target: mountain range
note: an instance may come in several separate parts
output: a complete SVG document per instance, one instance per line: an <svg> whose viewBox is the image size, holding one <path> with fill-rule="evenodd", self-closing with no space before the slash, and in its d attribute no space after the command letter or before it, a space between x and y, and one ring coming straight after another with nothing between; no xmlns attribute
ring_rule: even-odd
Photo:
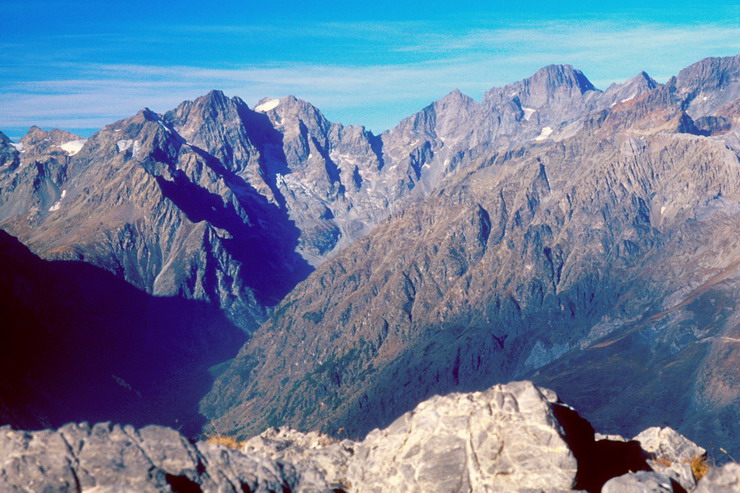
<svg viewBox="0 0 740 493"><path fill-rule="evenodd" d="M23 427L59 426L70 420L126 419L202 428L249 437L277 424L361 438L435 394L486 389L495 384L525 377L555 390L601 430L631 436L651 425L670 425L706 448L740 453L737 422L740 321L737 309L740 271L740 56L701 60L661 85L645 73L600 92L578 69L554 64L519 82L487 91L480 103L456 90L381 134L328 121L317 108L292 96L262 100L253 108L216 90L161 115L147 109L83 139L63 131L33 128L16 144L0 133L0 216L4 285L6 371L0 389L0 418ZM148 403L167 402L158 413Z"/></svg>

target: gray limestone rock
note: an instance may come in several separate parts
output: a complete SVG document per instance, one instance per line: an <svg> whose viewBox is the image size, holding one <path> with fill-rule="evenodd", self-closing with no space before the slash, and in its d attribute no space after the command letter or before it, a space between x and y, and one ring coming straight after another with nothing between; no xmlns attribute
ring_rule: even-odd
<svg viewBox="0 0 740 493"><path fill-rule="evenodd" d="M651 458L648 462L654 470L674 480L687 490L693 489L697 484L693 473L691 464L693 460L698 460L706 457L706 450L692 442L672 429L668 428L650 427L632 439L639 441L643 449L651 454Z"/></svg>
<svg viewBox="0 0 740 493"><path fill-rule="evenodd" d="M6 427L0 428L0 487L1 491L130 492L170 492L197 491L242 492L303 491L298 486L300 480L292 466L279 464L263 455L253 454L246 456L235 450L204 443L192 444L176 431L165 427L150 426L137 430L129 426L123 427L103 422L92 427L85 423L68 425L56 431L23 432Z"/></svg>
<svg viewBox="0 0 740 493"><path fill-rule="evenodd" d="M671 493L675 491L669 478L661 474L649 471L639 471L614 478L605 483L600 493Z"/></svg>
<svg viewBox="0 0 740 493"><path fill-rule="evenodd" d="M358 487L358 491L377 492L399 490L418 492L433 491L500 491L570 489L575 483L577 461L561 436L563 432L553 414L550 401L531 382L518 382L496 387L482 393L458 394L432 398L398 419L385 429L371 432L357 448L349 469L350 480Z"/></svg>
<svg viewBox="0 0 740 493"><path fill-rule="evenodd" d="M596 493L681 491L669 476L650 471L623 474L628 468L635 469L633 443L594 441L593 428L551 392L526 381L495 386L484 392L458 393L430 398L385 428L372 431L363 441L339 440L314 431L305 433L285 428L267 430L233 448L211 442L191 442L173 429L158 426L134 427L101 423L91 426L86 423L66 425L58 430L29 432L0 427L0 491L124 492L335 492L363 493L393 491L564 493L580 488ZM735 463L713 471L699 483L698 492L737 492L738 469ZM648 433L659 450L673 450L679 441L684 448L697 447L676 433Z"/></svg>
<svg viewBox="0 0 740 493"><path fill-rule="evenodd" d="M740 464L734 463L728 463L721 467L711 469L707 475L699 481L695 490L696 493L735 493L740 491Z"/></svg>
<svg viewBox="0 0 740 493"><path fill-rule="evenodd" d="M706 450L692 442L669 427L662 428L656 427L650 427L637 435L632 439L639 441L643 449L653 454L657 458L672 461L688 462L696 458L706 455Z"/></svg>
<svg viewBox="0 0 740 493"><path fill-rule="evenodd" d="M358 444L350 440L338 440L321 433L315 431L303 433L287 428L272 429L266 431L242 443L240 449L245 455L262 454L282 463L292 463L300 473L302 487L315 489L330 488L338 490L357 491L357 482L348 475L349 464L353 461Z"/></svg>

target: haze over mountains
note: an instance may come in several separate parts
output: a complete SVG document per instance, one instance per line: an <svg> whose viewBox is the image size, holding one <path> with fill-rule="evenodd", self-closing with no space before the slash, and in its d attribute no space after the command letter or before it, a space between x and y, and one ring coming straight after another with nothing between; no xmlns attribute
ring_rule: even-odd
<svg viewBox="0 0 740 493"><path fill-rule="evenodd" d="M173 396L196 380L204 387L182 393L188 403L164 415L152 413L151 421L172 425L177 418L199 426L192 407L201 396L199 411L218 431L250 436L279 423L359 437L389 422L433 394L486 389L496 383L527 377L554 389L602 430L632 435L649 426L669 424L704 446L738 452L738 413L740 234L740 56L701 60L661 85L644 73L600 92L581 72L567 65L546 66L528 79L488 91L480 103L455 90L378 137L360 127L328 122L317 108L292 96L262 101L254 108L217 90L160 115L148 110L105 127L86 140L58 130L33 129L17 144L0 135L0 227L48 262L38 259L3 235L5 264L31 267L6 271L5 313L12 314L11 334L25 333L25 352L5 355L11 363L19 361L39 342L47 355L75 348L74 357L47 368L42 358L5 375L0 394L2 420L28 427L58 426L69 420L120 418L92 407L89 397L72 414L55 412L52 397L62 388L71 403L82 387L116 394L122 377L133 393ZM75 314L107 302L77 294L100 281L122 306L74 324L75 335L56 317L38 315L51 297L63 306L74 298ZM246 343L211 387L206 368L232 357ZM164 376L145 389L136 387L145 372ZM147 317L120 320L120 312L141 311L147 305ZM219 315L197 324L187 321L213 308ZM147 366L124 357L145 350ZM46 279L74 288L45 291ZM9 399L20 387L28 390L21 403ZM79 359L89 371L70 370ZM179 381L173 368L187 367ZM171 323L162 313L179 313ZM146 404L136 414L146 421ZM171 359L158 354L163 343ZM53 308L64 319L67 308Z"/></svg>

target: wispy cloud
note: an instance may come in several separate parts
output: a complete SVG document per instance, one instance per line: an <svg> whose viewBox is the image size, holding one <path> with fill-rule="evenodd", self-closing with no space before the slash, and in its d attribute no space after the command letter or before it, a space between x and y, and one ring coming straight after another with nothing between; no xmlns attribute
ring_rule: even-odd
<svg viewBox="0 0 740 493"><path fill-rule="evenodd" d="M214 64L169 66L125 63L68 63L58 65L67 76L58 80L40 78L7 84L0 91L0 128L17 128L33 124L71 128L95 128L132 114L145 106L161 112L214 88L223 89L228 95L239 95L251 105L264 96L279 97L290 93L312 102L324 111L330 119L347 123L364 123L376 132L393 126L402 118L456 88L479 99L485 90L531 75L538 68L549 63L569 63L581 69L600 87L623 80L644 69L660 80L664 80L681 68L706 56L722 56L740 52L740 27L733 25L694 25L622 24L605 22L543 23L494 29L478 28L459 33L445 32L439 25L416 23L379 23L353 26L325 24L303 28L318 36L331 37L336 30L351 31L359 42L371 43L394 34L383 46L391 63L370 63L341 59L334 62L301 62L280 59L256 64L230 64L228 69L216 60ZM193 35L205 35L215 30L245 30L236 26L203 26L193 29ZM278 30L289 28L265 26L258 29Z"/></svg>

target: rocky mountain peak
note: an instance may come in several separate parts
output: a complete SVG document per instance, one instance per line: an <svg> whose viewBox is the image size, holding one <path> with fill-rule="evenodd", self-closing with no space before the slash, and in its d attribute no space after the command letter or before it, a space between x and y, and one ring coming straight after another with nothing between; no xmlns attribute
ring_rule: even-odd
<svg viewBox="0 0 740 493"><path fill-rule="evenodd" d="M646 91L651 90L661 85L648 74L644 71L641 71L640 73L622 83L615 83L609 86L605 93L610 93L616 88L621 88L623 93L626 90L632 90L637 91L636 95Z"/></svg>
<svg viewBox="0 0 740 493"><path fill-rule="evenodd" d="M156 122L160 120L160 115L155 112L149 108L145 106L139 113L144 120Z"/></svg>
<svg viewBox="0 0 740 493"><path fill-rule="evenodd" d="M516 113L538 111L536 120L541 126L535 135L545 126L555 129L560 123L570 121L590 110L592 102L601 92L595 88L582 72L569 65L550 65L544 67L528 78L500 88L493 88L484 95L483 104L491 111L512 111ZM509 124L509 133L519 126ZM505 109L512 104L518 108Z"/></svg>
<svg viewBox="0 0 740 493"><path fill-rule="evenodd" d="M0 132L0 168L8 166L6 169L15 168L19 162L19 146L21 150L23 145L13 143L6 135Z"/></svg>
<svg viewBox="0 0 740 493"><path fill-rule="evenodd" d="M720 88L732 83L736 83L740 77L740 55L729 57L714 57L706 58L681 70L675 78L676 85L680 88L694 88L700 86L704 88Z"/></svg>
<svg viewBox="0 0 740 493"><path fill-rule="evenodd" d="M740 89L740 54L732 57L712 58L706 58L680 71L668 84L676 89L678 95L684 100L683 104L688 114L693 118L699 118L716 114L719 109L735 100Z"/></svg>
<svg viewBox="0 0 740 493"><path fill-rule="evenodd" d="M642 70L641 72L629 81L634 81L640 85L645 87L648 89L652 89L660 85L659 83L652 78L649 74Z"/></svg>
<svg viewBox="0 0 740 493"><path fill-rule="evenodd" d="M220 90L213 90L208 93L194 100L193 105L193 111L197 112L206 117L214 119L220 122L232 116L239 109L246 109L247 104L237 97L229 98Z"/></svg>
<svg viewBox="0 0 740 493"><path fill-rule="evenodd" d="M79 139L80 137L66 131L58 129L53 129L49 131L45 131L37 126L31 126L27 134L20 141L25 145L31 146L45 141L52 145L59 145L69 141Z"/></svg>
<svg viewBox="0 0 740 493"><path fill-rule="evenodd" d="M582 94L596 89L584 74L579 70L575 69L570 65L549 65L537 71L537 72L527 80L533 88L533 91L544 91L548 92L562 86L577 89Z"/></svg>
<svg viewBox="0 0 740 493"><path fill-rule="evenodd" d="M46 131L36 126L32 126L24 137L21 138L20 143L26 153L35 155L40 154L75 154L84 142L80 137L66 131L58 129L54 129ZM72 143L75 143L71 148L67 145Z"/></svg>
<svg viewBox="0 0 740 493"><path fill-rule="evenodd" d="M211 102L215 104L225 104L229 99L222 90L214 89L204 95L196 99L196 101L201 100L206 100Z"/></svg>
<svg viewBox="0 0 740 493"><path fill-rule="evenodd" d="M609 108L617 104L626 103L661 85L646 73L643 71L624 82L611 84L600 96L597 106L603 108Z"/></svg>
<svg viewBox="0 0 740 493"><path fill-rule="evenodd" d="M30 140L33 139L42 138L46 136L48 133L36 125L32 125L29 129L25 136L21 139L26 138Z"/></svg>
<svg viewBox="0 0 740 493"><path fill-rule="evenodd" d="M169 111L164 115L163 119L172 125L187 139L206 123L210 125L219 124L228 124L230 120L238 119L238 111L247 109L246 104L239 97L229 98L220 90L213 90L208 93L191 101L185 101L173 110Z"/></svg>
<svg viewBox="0 0 740 493"><path fill-rule="evenodd" d="M220 90L214 90L192 101L185 101L176 108L164 114L162 120L187 142L207 152L218 159L227 169L236 170L242 169L256 158L256 151L249 137L245 120L250 118L251 111L243 100L237 97L229 98Z"/></svg>
<svg viewBox="0 0 740 493"><path fill-rule="evenodd" d="M471 102L475 102L474 99L466 95L456 88L452 91L439 100L438 103L445 104L470 104Z"/></svg>
<svg viewBox="0 0 740 493"><path fill-rule="evenodd" d="M269 117L277 123L295 123L302 122L309 127L319 127L325 131L331 125L319 109L309 102L296 97L292 95L288 95L278 100L270 100L255 107L255 111L269 112ZM314 128L316 131L320 128Z"/></svg>

